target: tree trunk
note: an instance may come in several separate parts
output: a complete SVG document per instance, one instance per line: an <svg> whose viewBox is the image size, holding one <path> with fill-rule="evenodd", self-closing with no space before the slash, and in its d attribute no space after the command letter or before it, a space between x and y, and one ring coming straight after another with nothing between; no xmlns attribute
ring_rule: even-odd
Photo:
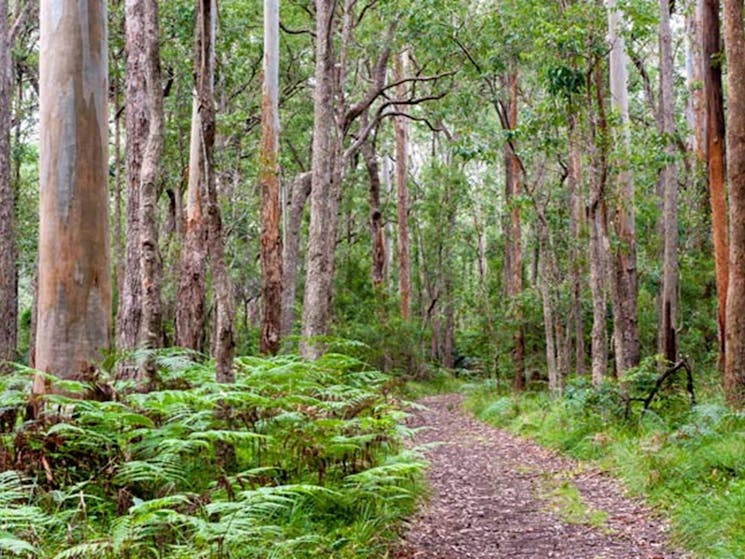
<svg viewBox="0 0 745 559"><path fill-rule="evenodd" d="M114 178L114 220L115 224L114 235L114 255L115 287L118 299L121 295L123 288L124 266L124 242L122 216L122 163L121 122L122 118L119 112L120 100L120 79L115 79L114 84Z"/></svg>
<svg viewBox="0 0 745 559"><path fill-rule="evenodd" d="M611 46L610 57L610 84L611 102L614 109L620 116L621 134L619 145L620 153L617 202L614 214L614 223L618 241L614 256L614 267L611 273L616 276L610 279L613 286L614 334L616 369L619 374L639 364L641 350L638 330L637 309L637 267L634 204L635 193L633 176L630 167L630 128L628 90L627 63L624 40L619 32L620 20L620 12L616 9L615 0L608 0L609 39Z"/></svg>
<svg viewBox="0 0 745 559"><path fill-rule="evenodd" d="M665 151L669 162L662 171L661 182L663 197L664 244L663 261L663 280L661 292L658 351L669 362L675 362L677 355L677 336L676 332L677 318L678 268L678 231L677 208L678 196L677 171L675 162L676 148L674 141L675 126L674 119L674 76L672 42L670 22L670 0L660 0L660 58L661 62L660 83L660 107L662 127L660 131L667 145Z"/></svg>
<svg viewBox="0 0 745 559"><path fill-rule="evenodd" d="M369 221L372 241L372 281L374 289L378 292L384 287L386 276L386 254L380 196L381 184L379 168L376 154L372 142L368 141L362 145L361 152L365 162L369 178L370 222Z"/></svg>
<svg viewBox="0 0 745 559"><path fill-rule="evenodd" d="M703 64L703 75L706 112L706 157L712 219L712 224L718 303L719 347L718 363L720 371L724 370L725 359L726 315L728 280L728 263L729 253L726 182L725 125L722 84L722 51L719 16L720 0L702 0L702 10Z"/></svg>
<svg viewBox="0 0 745 559"><path fill-rule="evenodd" d="M399 290L401 318L408 321L410 314L411 281L410 272L409 243L408 211L409 207L408 180L408 123L405 116L400 116L394 118L395 134L397 199L398 229ZM403 79L406 73L405 62L405 53L400 53L395 57L394 66L394 80L399 81ZM396 89L396 96L401 100L406 99L406 85L398 85ZM404 105L399 105L396 110L404 114L408 108Z"/></svg>
<svg viewBox="0 0 745 559"><path fill-rule="evenodd" d="M689 140L689 147L696 156L697 160L701 162L705 161L707 150L707 115L705 87L700 87L705 80L705 65L709 64L710 59L704 55L704 48L707 41L711 40L703 30L703 12L708 8L704 5L710 0L696 0L694 8L686 16L687 45L686 50L686 68L688 85L687 118L691 131L691 136ZM719 42L720 32L717 26L716 33L717 44ZM714 0L717 6L717 25L719 18L718 14L719 0ZM716 53L722 47L718 45Z"/></svg>
<svg viewBox="0 0 745 559"><path fill-rule="evenodd" d="M142 159L150 128L147 85L147 53L145 47L145 5L143 1L127 0L125 4L126 53L127 57L126 72L126 172L125 253L122 286L118 301L116 346L120 350L133 350L139 343L142 314L142 286L140 270L141 263L140 252L141 246L140 225L141 211L140 196ZM126 365L120 369L119 375L129 376L136 373Z"/></svg>
<svg viewBox="0 0 745 559"><path fill-rule="evenodd" d="M318 358L324 349L315 338L328 334L333 277L334 256L336 240L340 186L338 182L337 163L341 140L335 127L334 62L332 34L334 27L334 2L330 0L316 0L316 60L314 102L314 119L312 161L311 213L307 257L307 269L303 307L301 353L305 358Z"/></svg>
<svg viewBox="0 0 745 559"><path fill-rule="evenodd" d="M142 347L152 349L161 347L163 340L163 308L161 296L162 280L162 264L159 249L159 237L157 203L158 199L158 189L157 182L164 139L164 127L158 25L158 0L129 0L142 4L141 35L143 41L141 48L144 54L144 72L146 91L146 107L148 114L148 133L142 156L142 164L140 171L140 275L142 302L142 315L139 341ZM142 375L148 379L154 374L153 360L147 359Z"/></svg>
<svg viewBox="0 0 745 559"><path fill-rule="evenodd" d="M205 322L206 256L207 232L204 220L204 212L206 201L206 171L205 152L202 134L203 121L200 92L200 85L205 69L202 61L205 26L201 22L204 13L199 8L195 38L198 57L195 61L195 77L196 81L192 109L186 211L183 245L181 249L175 325L175 345L203 352L205 344Z"/></svg>
<svg viewBox="0 0 745 559"><path fill-rule="evenodd" d="M730 226L729 277L726 314L726 341L724 385L727 402L741 410L745 404L745 33L743 29L743 0L724 0L725 43L728 66L727 173L730 186Z"/></svg>
<svg viewBox="0 0 745 559"><path fill-rule="evenodd" d="M284 338L292 333L294 318L294 311L299 263L300 233L305 205L311 191L311 173L304 173L295 178L289 200L289 216L285 232L285 242L283 248L283 263L282 267L283 275L281 334Z"/></svg>
<svg viewBox="0 0 745 559"><path fill-rule="evenodd" d="M606 157L607 135L607 120L605 112L602 77L599 64L593 72L597 107L597 113L592 115L592 141L593 165L590 188L589 218L590 238L590 283L593 305L593 319L591 348L592 354L592 384L598 388L608 374L608 355L606 322L607 294L606 290L608 261L606 252L607 218L605 204L605 190L607 179L607 161Z"/></svg>
<svg viewBox="0 0 745 559"><path fill-rule="evenodd" d="M544 322L544 330L546 346L546 358L550 392L554 394L561 392L561 377L559 371L557 359L557 346L560 341L555 337L554 322L554 312L551 294L551 279L549 271L549 244L547 226L543 217L539 217L539 283L539 288L542 302Z"/></svg>
<svg viewBox="0 0 745 559"><path fill-rule="evenodd" d="M39 298L36 367L65 379L87 379L110 341L111 303L108 222L108 151L106 3L101 0L88 0L80 3L42 2L40 16L40 217L39 240ZM48 390L40 376L34 383L34 393Z"/></svg>
<svg viewBox="0 0 745 559"><path fill-rule="evenodd" d="M217 18L217 0L198 0L197 35L197 58L199 70L197 77L197 86L201 143L202 150L203 178L206 187L207 217L207 245L210 261L214 297L213 342L212 353L216 363L216 381L223 383L230 383L234 381L233 361L234 343L233 331L234 309L232 287L225 262L222 224L214 170L215 114L214 92L215 54L214 46Z"/></svg>
<svg viewBox="0 0 745 559"><path fill-rule="evenodd" d="M10 139L11 117L11 63L8 21L8 0L0 0L0 271L0 315L3 319L0 323L0 372L9 371L9 362L16 361L18 309L18 295L17 256L14 229L14 194L11 179L11 162Z"/></svg>
<svg viewBox="0 0 745 559"><path fill-rule="evenodd" d="M260 165L260 179L262 195L261 216L262 314L260 349L261 353L276 354L280 346L282 286L282 245L280 233L280 195L278 155L279 147L279 0L264 0L264 56L262 102L262 135Z"/></svg>
<svg viewBox="0 0 745 559"><path fill-rule="evenodd" d="M581 149L577 127L577 116L572 113L569 118L568 142L569 146L567 180L570 202L570 235L571 239L570 252L570 265L571 299L575 347L575 374L580 375L585 374L586 360L583 313L581 296L582 288L582 265L579 258L580 232L582 222L583 210L581 186L582 182Z"/></svg>
<svg viewBox="0 0 745 559"><path fill-rule="evenodd" d="M594 386L598 387L607 375L607 359L606 307L607 303L605 285L605 264L603 234L604 236L603 214L601 204L594 193L590 208L589 224L590 230L590 285L592 294L593 308L592 347L592 381Z"/></svg>
<svg viewBox="0 0 745 559"><path fill-rule="evenodd" d="M514 140L505 144L504 149L505 181L505 203L508 213L505 220L506 254L506 278L508 299L515 310L514 320L516 324L513 336L513 344L512 353L515 372L513 388L518 391L524 390L525 386L524 356L525 352L522 319L518 301L522 291L522 253L520 213L520 208L517 199L520 195L520 164L515 149L515 144ZM509 74L507 81L508 104L507 109L507 123L510 131L516 130L518 122L518 75L516 70Z"/></svg>

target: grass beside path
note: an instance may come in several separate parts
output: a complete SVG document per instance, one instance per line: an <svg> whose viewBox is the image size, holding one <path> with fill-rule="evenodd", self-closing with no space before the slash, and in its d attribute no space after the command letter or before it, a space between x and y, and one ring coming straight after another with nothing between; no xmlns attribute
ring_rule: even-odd
<svg viewBox="0 0 745 559"><path fill-rule="evenodd" d="M581 380L569 384L563 399L551 399L546 393L529 393L519 396L501 396L490 383L462 385L467 395L466 406L479 418L491 424L533 439L543 445L582 460L591 460L623 480L632 492L645 497L649 503L666 511L672 520L674 536L679 544L705 559L733 559L745 557L745 420L745 414L733 412L720 404L708 403L689 409L672 398L640 418L638 413L626 418L621 404L611 387L595 391Z"/></svg>

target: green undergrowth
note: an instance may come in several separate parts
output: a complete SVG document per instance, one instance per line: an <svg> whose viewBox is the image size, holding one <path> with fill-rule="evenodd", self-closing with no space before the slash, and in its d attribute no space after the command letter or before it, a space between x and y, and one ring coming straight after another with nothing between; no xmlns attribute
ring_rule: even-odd
<svg viewBox="0 0 745 559"><path fill-rule="evenodd" d="M575 379L568 384L563 398L553 399L546 393L531 392L516 397L499 394L489 382L467 387L467 407L480 418L492 424L531 438L544 445L582 460L591 460L624 480L632 493L645 496L649 503L664 510L672 521L676 541L703 559L735 559L745 556L745 414L734 412L719 403L704 403L691 407L679 390L670 389L646 412L641 412L641 404L628 407L623 396L643 392L638 375L619 385L609 384L598 390L593 389L586 379Z"/></svg>
<svg viewBox="0 0 745 559"><path fill-rule="evenodd" d="M406 398L414 400L430 396L461 391L465 385L465 381L461 378L457 378L448 370L438 368L430 372L422 379L410 379L405 382L401 388L400 392L404 394Z"/></svg>
<svg viewBox="0 0 745 559"><path fill-rule="evenodd" d="M268 558L385 558L399 521L411 512L423 490L423 460L417 452L402 450L401 440L409 435L391 378L346 355L328 354L312 364L291 356L264 359L245 357L236 359L236 383L227 385L216 384L213 365L196 361L187 353L171 350L153 354L159 368L153 391L138 394L126 383L106 383L113 396L106 401L72 399L58 394L45 396L40 417L33 421L25 419L31 370L0 378L0 557L129 559ZM90 385L66 381L55 386L68 394L90 390Z"/></svg>

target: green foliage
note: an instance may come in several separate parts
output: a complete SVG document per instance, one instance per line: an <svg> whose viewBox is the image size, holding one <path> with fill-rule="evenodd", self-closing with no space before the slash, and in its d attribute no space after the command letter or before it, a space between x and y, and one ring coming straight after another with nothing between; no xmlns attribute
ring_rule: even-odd
<svg viewBox="0 0 745 559"><path fill-rule="evenodd" d="M236 359L236 382L228 385L215 383L212 365L195 362L183 351L165 350L149 354L159 366L153 392L129 393L125 382L112 383L116 401L81 400L55 393L43 397L43 413L36 421L22 421L31 371L24 369L2 380L3 427L0 451L0 507L2 511L1 552L23 557L86 558L229 558L380 557L397 522L410 512L421 489L422 458L414 451L401 452L401 439L409 434L402 422L405 416L390 393L391 378L344 354L328 354L312 364L290 355L267 360L248 356ZM56 384L67 393L89 389L84 383ZM232 449L234 460L224 460L226 447Z"/></svg>

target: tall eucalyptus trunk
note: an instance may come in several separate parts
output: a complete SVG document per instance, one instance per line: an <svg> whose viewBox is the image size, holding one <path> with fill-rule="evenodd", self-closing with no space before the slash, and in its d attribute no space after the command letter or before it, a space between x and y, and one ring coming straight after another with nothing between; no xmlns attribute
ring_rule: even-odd
<svg viewBox="0 0 745 559"><path fill-rule="evenodd" d="M521 171L519 159L515 152L516 144L513 139L504 145L505 185L505 201L507 213L504 219L506 260L505 278L508 298L515 310L513 318L516 324L514 329L512 353L515 372L513 388L519 391L524 389L526 383L524 365L525 346L521 312L517 304L522 291L522 235L519 204ZM507 106L507 124L510 131L516 130L518 125L518 72L514 70L507 76L506 85L508 99Z"/></svg>
<svg viewBox="0 0 745 559"><path fill-rule="evenodd" d="M675 160L676 148L674 141L675 128L674 113L674 67L670 18L670 0L659 0L661 18L659 29L661 70L660 75L660 117L661 127L660 132L666 144L665 151L668 161L661 175L661 187L663 195L663 275L660 302L660 312L658 346L658 351L668 362L676 361L678 348L677 333L678 257L678 178Z"/></svg>
<svg viewBox="0 0 745 559"><path fill-rule="evenodd" d="M317 358L324 350L316 338L327 334L329 324L340 188L337 166L341 140L335 125L335 69L332 36L335 23L333 14L335 3L331 0L316 0L316 57L314 103L313 146L312 151L310 209L311 213L308 244L302 324L301 354L307 358Z"/></svg>
<svg viewBox="0 0 745 559"><path fill-rule="evenodd" d="M282 245L280 231L280 221L279 146L279 0L264 0L264 48L262 102L262 132L260 166L260 180L262 196L261 211L262 324L261 329L260 349L261 353L276 354L280 347L282 295Z"/></svg>
<svg viewBox="0 0 745 559"><path fill-rule="evenodd" d="M634 180L630 165L630 128L628 88L627 59L624 40L619 28L621 19L615 0L608 0L608 13L610 50L610 82L611 104L620 118L619 156L617 162L619 169L617 177L617 193L613 219L618 242L614 252L614 268L610 272L616 276L611 278L614 316L614 337L616 369L619 374L639 364L641 351L638 328L637 307L637 267L634 199L635 195Z"/></svg>
<svg viewBox="0 0 745 559"><path fill-rule="evenodd" d="M578 130L577 115L573 112L569 114L567 183L569 192L570 214L570 268L572 328L575 342L575 374L580 375L585 374L586 366L586 352L584 336L584 323L581 297L582 293L582 265L579 257L580 239L584 210L582 200L582 178L581 143Z"/></svg>
<svg viewBox="0 0 745 559"><path fill-rule="evenodd" d="M743 0L724 0L724 18L725 40L728 70L727 171L730 188L730 222L729 277L726 314L726 344L724 386L726 398L730 404L741 410L745 405L745 31L743 27Z"/></svg>
<svg viewBox="0 0 745 559"><path fill-rule="evenodd" d="M405 116L399 116L394 119L395 133L396 167L398 238L399 284L400 308L402 320L408 320L410 316L411 280L409 246L409 231L408 220L409 204L408 179L408 123ZM394 80L398 82L404 79L406 71L405 53L399 53L394 59ZM396 87L396 96L402 101L405 97L407 92L404 84ZM407 109L406 105L401 105L396 108L400 113L405 114Z"/></svg>
<svg viewBox="0 0 745 559"><path fill-rule="evenodd" d="M372 263L371 274L373 287L377 293L384 287L386 278L386 251L383 224L383 217L381 205L381 183L379 167L375 148L372 142L368 141L363 144L361 151L369 177L369 198L370 214L369 223L371 236L372 256Z"/></svg>
<svg viewBox="0 0 745 559"><path fill-rule="evenodd" d="M153 0L127 0L125 4L125 45L127 56L126 91L126 172L127 194L125 254L117 320L117 346L119 350L138 347L155 348L162 346L162 311L161 292L162 276L158 240L157 197L158 193L157 181L163 142L163 114L160 69L157 3ZM141 383L152 370L143 371L144 375L131 365L121 360L118 375L123 378L138 378ZM148 360L146 369L152 369L152 363Z"/></svg>
<svg viewBox="0 0 745 559"><path fill-rule="evenodd" d="M285 233L285 241L283 245L283 262L282 267L283 277L281 329L281 336L285 337L292 333L295 315L294 311L296 295L298 270L300 266L299 255L301 228L305 206L311 191L311 173L304 173L294 178L292 182L292 188L287 203L289 209Z"/></svg>
<svg viewBox="0 0 745 559"><path fill-rule="evenodd" d="M590 99L590 106L596 106L591 115L591 126L592 134L590 148L592 155L592 171L590 177L590 196L588 214L590 257L590 286L592 294L593 319L591 345L592 361L592 382L595 387L599 387L608 373L608 347L606 321L608 276L607 229L607 216L605 194L607 182L607 118L604 102L603 81L598 64L593 73L595 100Z"/></svg>
<svg viewBox="0 0 745 559"><path fill-rule="evenodd" d="M703 68L703 77L706 112L706 154L708 183L709 187L718 303L719 352L718 365L721 372L725 369L726 314L729 268L728 263L729 253L726 180L725 120L722 84L722 49L719 12L720 8L720 0L700 0L702 4L701 21L703 44L702 48Z"/></svg>
<svg viewBox="0 0 745 559"><path fill-rule="evenodd" d="M213 304L213 318L212 329L213 337L212 352L216 365L216 381L223 383L234 382L233 360L235 344L234 339L234 308L232 283L229 277L225 257L225 243L218 197L214 164L214 151L216 126L214 81L215 71L215 45L217 14L217 0L198 0L197 35L197 58L200 69L197 76L197 93L202 154L202 169L206 196L206 226L207 248L212 276Z"/></svg>
<svg viewBox="0 0 745 559"><path fill-rule="evenodd" d="M125 109L126 119L126 166L125 170L126 192L125 227L125 253L118 305L116 331L116 345L119 350L131 350L138 346L142 316L142 286L140 270L141 265L140 252L141 247L140 232L141 207L140 200L142 161L150 126L150 116L148 108L147 69L145 2L136 0L126 0L125 5L125 32L126 74ZM124 367L119 373L130 375L127 371L131 367Z"/></svg>
<svg viewBox="0 0 745 559"><path fill-rule="evenodd" d="M705 5L709 0L695 0L695 5L686 15L685 20L687 40L686 45L686 68L688 97L686 111L687 120L691 131L687 146L693 153L698 161L702 162L706 161L707 145L707 106L705 87L700 87L705 80L705 67L709 62L704 53L704 45L710 38L706 36L703 25ZM719 19L718 12L719 0L715 0L717 7L717 24ZM719 28L716 33L717 42L720 42Z"/></svg>
<svg viewBox="0 0 745 559"><path fill-rule="evenodd" d="M157 0L129 0L143 4L142 15L143 43L142 48L145 55L144 68L148 122L147 137L142 155L142 163L139 171L140 191L140 233L139 237L140 275L142 303L142 313L139 337L139 344L148 350L163 346L163 307L161 295L162 285L162 263L159 248L159 232L157 207L158 197L158 181L160 169L160 160L163 149L164 133L163 100L161 82ZM151 360L147 360L144 372L149 378L154 372L154 366Z"/></svg>
<svg viewBox="0 0 745 559"><path fill-rule="evenodd" d="M9 362L15 361L17 345L18 299L17 255L14 228L14 194L12 184L10 140L11 122L11 50L8 20L8 0L0 0L0 271L0 314L3 318L0 322L0 373L9 370Z"/></svg>
<svg viewBox="0 0 745 559"><path fill-rule="evenodd" d="M36 368L66 379L84 379L89 377L97 362L110 344L111 304L108 221L108 197L107 32L106 3L102 0L83 0L79 2L42 2L40 13L40 108L39 117L40 163L39 284ZM49 389L40 377L34 382L34 393L40 393Z"/></svg>

